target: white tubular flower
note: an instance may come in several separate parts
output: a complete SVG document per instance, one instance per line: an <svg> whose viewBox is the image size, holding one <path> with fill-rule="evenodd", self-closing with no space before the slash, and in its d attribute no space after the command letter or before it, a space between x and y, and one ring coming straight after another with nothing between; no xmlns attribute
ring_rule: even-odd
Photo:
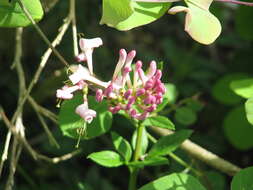
<svg viewBox="0 0 253 190"><path fill-rule="evenodd" d="M91 75L93 75L93 68L92 57L93 49L102 45L103 43L101 38L97 38L89 39L81 38L79 42L79 45L81 49L84 54L80 54L79 56L80 60L87 60L88 68L90 72ZM81 55L83 56L80 56Z"/></svg>
<svg viewBox="0 0 253 190"><path fill-rule="evenodd" d="M82 117L87 123L91 123L94 117L96 117L96 111L93 110L88 108L88 103L87 101L77 107L75 110L76 114L80 115L80 117Z"/></svg>
<svg viewBox="0 0 253 190"><path fill-rule="evenodd" d="M68 87L69 86L64 86L62 89L58 89L56 93L56 97L62 99L71 99L73 98L73 94L72 93L80 89L80 88L77 84L76 86Z"/></svg>
<svg viewBox="0 0 253 190"><path fill-rule="evenodd" d="M90 82L101 87L105 88L109 85L105 82L101 81L95 77L91 75L89 71L87 70L88 69L79 64L78 68L73 74L69 76L69 78L74 85L83 80L86 81Z"/></svg>

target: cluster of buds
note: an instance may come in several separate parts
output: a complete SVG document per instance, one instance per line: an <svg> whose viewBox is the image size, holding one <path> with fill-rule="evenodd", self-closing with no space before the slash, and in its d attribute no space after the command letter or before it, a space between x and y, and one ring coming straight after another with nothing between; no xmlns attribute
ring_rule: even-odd
<svg viewBox="0 0 253 190"><path fill-rule="evenodd" d="M119 51L119 59L117 64L111 81L105 82L98 80L93 74L92 52L94 48L102 45L102 41L99 37L92 39L80 39L79 43L82 53L77 56L77 60L80 62L87 62L88 69L80 64L79 64L77 69L68 77L73 86L65 86L61 89L57 90L56 97L62 99L69 99L73 98L73 91L82 90L84 102L76 108L76 113L80 115L89 124L96 115L96 111L88 108L87 96L89 84L90 85L96 86L96 99L99 103L105 98L107 99L109 111L114 114L119 112L121 110L125 111L128 115L135 119L143 120L156 110L157 106L162 103L165 91L165 87L161 80L162 73L161 70L157 69L157 65L155 61L151 61L149 68L145 74L142 68L142 61L137 61L133 67L132 62L136 55L136 51L132 50L128 54L124 48Z"/></svg>
<svg viewBox="0 0 253 190"><path fill-rule="evenodd" d="M109 111L114 114L122 110L124 111L133 118L140 120L143 120L149 116L152 112L156 110L158 104L162 103L164 92L165 94L165 86L161 81L162 71L157 69L157 65L155 61L151 61L149 68L146 74L144 72L142 68L142 61L137 61L133 69L131 65L136 53L134 50L131 51L127 54L126 50L122 49L119 52L119 60L117 64L114 72L113 77L108 86L104 90L98 89L96 93L96 99L99 103L105 97L107 98L109 105Z"/></svg>

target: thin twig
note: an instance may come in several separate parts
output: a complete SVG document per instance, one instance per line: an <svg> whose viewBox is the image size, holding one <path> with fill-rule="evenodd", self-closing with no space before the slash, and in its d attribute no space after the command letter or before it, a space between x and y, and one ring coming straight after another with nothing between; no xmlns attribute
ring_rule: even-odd
<svg viewBox="0 0 253 190"><path fill-rule="evenodd" d="M37 111L43 115L48 118L56 124L58 124L58 118L56 114L45 108L38 104L33 98L34 97L29 96L28 99L29 103L35 107Z"/></svg>
<svg viewBox="0 0 253 190"><path fill-rule="evenodd" d="M9 146L11 138L11 133L12 132L8 131L5 142L4 149L1 159L0 166L0 177L1 179L2 169L3 169L4 163L7 159L8 158L8 154Z"/></svg>
<svg viewBox="0 0 253 190"><path fill-rule="evenodd" d="M42 31L38 25L36 23L32 17L30 13L25 6L21 0L16 1L18 2L20 6L24 13L31 22L32 24L35 28L38 33L42 38L45 42L51 49L54 53L65 66L69 67L69 64L67 62L62 56L55 48L51 43L46 36Z"/></svg>
<svg viewBox="0 0 253 190"><path fill-rule="evenodd" d="M218 170L223 172L231 176L235 175L235 174L241 170L241 168L227 161L215 154L211 152L196 144L189 140L185 140L181 145L180 148L182 149L190 155L195 158L204 162L208 165L217 169ZM153 131L162 136L164 136L172 134L173 132L169 130L156 127L150 127Z"/></svg>
<svg viewBox="0 0 253 190"><path fill-rule="evenodd" d="M52 145L54 145L58 148L60 148L60 146L49 129L49 128L46 123L44 119L39 112L37 107L32 102L31 104L39 119L42 125L42 126L46 133L48 137L49 141Z"/></svg>
<svg viewBox="0 0 253 190"><path fill-rule="evenodd" d="M82 152L82 149L79 149L61 156L52 158L46 156L39 153L35 151L27 141L25 137L23 137L16 131L14 126L11 123L5 114L4 110L0 107L0 114L4 122L8 129L10 129L11 133L17 138L20 143L24 145L24 146L31 155L32 155L33 159L38 160L38 159L46 161L54 164L58 163L62 161L66 161L66 160L70 159L76 155Z"/></svg>
<svg viewBox="0 0 253 190"><path fill-rule="evenodd" d="M52 51L49 47L48 49L44 54L42 57L40 64L32 80L29 85L27 90L22 98L22 99L15 112L13 117L14 121L21 110L21 108L26 101L26 100L29 96L30 93L34 86L37 82L43 69L45 66L52 52ZM71 20L68 18L66 18L63 25L60 27L60 31L55 39L52 43L52 47L53 45L54 47L59 44L68 28Z"/></svg>
<svg viewBox="0 0 253 190"><path fill-rule="evenodd" d="M73 42L74 52L74 56L77 56L79 54L78 50L78 46L77 33L76 20L75 5L76 5L75 0L70 0L70 16L72 23L72 30Z"/></svg>

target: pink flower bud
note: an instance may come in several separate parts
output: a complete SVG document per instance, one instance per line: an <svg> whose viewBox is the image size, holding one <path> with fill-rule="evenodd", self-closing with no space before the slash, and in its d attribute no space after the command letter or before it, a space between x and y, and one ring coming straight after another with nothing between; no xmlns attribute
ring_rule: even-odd
<svg viewBox="0 0 253 190"><path fill-rule="evenodd" d="M155 104L153 104L147 108L146 109L147 112L153 112L157 107L157 105Z"/></svg>
<svg viewBox="0 0 253 190"><path fill-rule="evenodd" d="M153 77L157 70L157 66L155 61L151 61L149 69L147 73L147 77L149 78Z"/></svg>
<svg viewBox="0 0 253 190"><path fill-rule="evenodd" d="M162 71L161 70L157 70L155 75L155 79L158 80L160 80L162 76Z"/></svg>
<svg viewBox="0 0 253 190"><path fill-rule="evenodd" d="M149 79L145 84L144 88L147 90L150 89L152 89L154 85L154 83L152 79Z"/></svg>
<svg viewBox="0 0 253 190"><path fill-rule="evenodd" d="M102 89L97 89L96 93L96 97L95 97L97 102L101 102L103 99L103 93Z"/></svg>
<svg viewBox="0 0 253 190"><path fill-rule="evenodd" d="M132 93L132 89L128 89L124 94L124 98L127 99L131 96Z"/></svg>
<svg viewBox="0 0 253 190"><path fill-rule="evenodd" d="M135 118L137 114L137 111L135 109L131 109L129 113L131 117Z"/></svg>
<svg viewBox="0 0 253 190"><path fill-rule="evenodd" d="M115 114L121 110L121 106L120 105L116 105L118 106L112 107L113 106L109 107L109 111L114 114Z"/></svg>
<svg viewBox="0 0 253 190"><path fill-rule="evenodd" d="M148 95L144 100L144 104L154 104L156 101L156 97L152 95Z"/></svg>
<svg viewBox="0 0 253 190"><path fill-rule="evenodd" d="M136 66L136 70L143 68L142 67L142 62L141 61L137 61L136 64L135 68Z"/></svg>
<svg viewBox="0 0 253 190"><path fill-rule="evenodd" d="M137 116L136 119L140 120L144 120L145 119L149 116L149 112L143 112L142 114Z"/></svg>
<svg viewBox="0 0 253 190"><path fill-rule="evenodd" d="M142 89L138 89L136 93L136 95L137 97L142 95L146 93L144 92L146 92L144 88L140 88Z"/></svg>

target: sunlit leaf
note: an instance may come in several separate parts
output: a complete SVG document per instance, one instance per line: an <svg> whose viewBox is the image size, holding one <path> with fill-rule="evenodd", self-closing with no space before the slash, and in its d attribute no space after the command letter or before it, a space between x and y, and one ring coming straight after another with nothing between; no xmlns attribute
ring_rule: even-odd
<svg viewBox="0 0 253 190"><path fill-rule="evenodd" d="M210 5L213 0L186 0L187 7L182 6L178 6L172 7L169 11L170 14L175 14L179 12L186 12L185 23L185 31L188 32L191 37L195 40L203 44L210 44L214 42L220 34L221 32L221 25L219 21L213 14L209 12L209 7Z"/></svg>
<svg viewBox="0 0 253 190"><path fill-rule="evenodd" d="M95 152L91 154L86 158L88 158L92 160L100 165L107 167L117 167L123 165L123 160L120 155L115 152L105 150L107 151Z"/></svg>
<svg viewBox="0 0 253 190"><path fill-rule="evenodd" d="M162 128L170 129L174 130L175 128L174 124L166 117L162 116L152 116L154 117L149 117L144 120L142 124L146 126L154 126Z"/></svg>
<svg viewBox="0 0 253 190"><path fill-rule="evenodd" d="M249 99L248 99L245 104L245 108L247 120L249 121L249 124L250 122L253 126L253 97Z"/></svg>
<svg viewBox="0 0 253 190"><path fill-rule="evenodd" d="M1 0L0 3L0 27L22 27L27 26L31 24L31 22L24 13L19 4L16 0L10 0L12 1L6 0ZM43 15L43 10L41 4L39 0L33 0L32 2L29 0L22 0L23 3L31 15L33 19L37 22L42 19Z"/></svg>
<svg viewBox="0 0 253 190"><path fill-rule="evenodd" d="M244 79L240 80L235 80L231 82L230 86L231 88L236 94L245 98L249 98L253 97L253 79Z"/></svg>
<svg viewBox="0 0 253 190"><path fill-rule="evenodd" d="M100 24L106 24L111 27L113 27L119 30L129 30L136 27L150 23L156 20L166 13L166 12L170 6L171 3L159 3L141 2L137 2L128 0L124 0L123 3L113 3L114 1L119 2L116 0L103 0L103 15ZM125 3L126 10L121 6ZM132 15L130 10L133 10ZM105 7L110 7L109 9Z"/></svg>

